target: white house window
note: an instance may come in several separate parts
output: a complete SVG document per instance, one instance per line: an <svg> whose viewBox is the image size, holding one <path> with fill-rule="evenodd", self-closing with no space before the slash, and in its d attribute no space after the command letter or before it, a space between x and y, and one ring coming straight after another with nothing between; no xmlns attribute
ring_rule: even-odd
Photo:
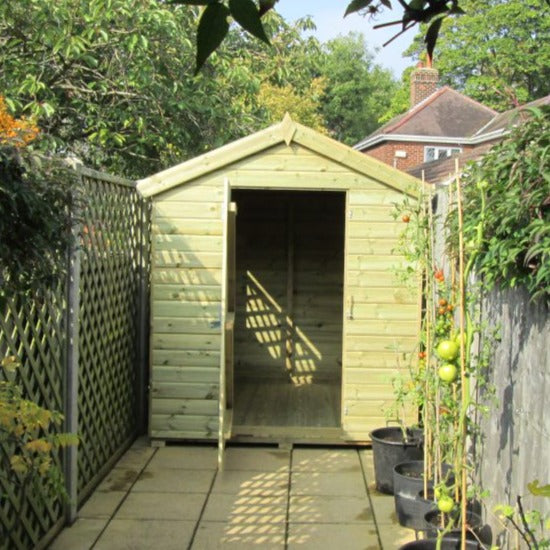
<svg viewBox="0 0 550 550"><path fill-rule="evenodd" d="M424 149L424 161L429 162L449 157L454 154L462 152L462 148L454 147L442 147L426 146Z"/></svg>

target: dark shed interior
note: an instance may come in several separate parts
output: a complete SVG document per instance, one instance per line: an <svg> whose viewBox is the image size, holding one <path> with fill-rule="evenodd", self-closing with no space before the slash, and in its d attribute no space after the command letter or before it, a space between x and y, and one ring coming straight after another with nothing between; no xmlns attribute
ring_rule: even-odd
<svg viewBox="0 0 550 550"><path fill-rule="evenodd" d="M236 307L234 353L234 426L339 427L341 422L343 281L344 265L345 192L320 192L233 190L231 200L237 204L236 241Z"/></svg>

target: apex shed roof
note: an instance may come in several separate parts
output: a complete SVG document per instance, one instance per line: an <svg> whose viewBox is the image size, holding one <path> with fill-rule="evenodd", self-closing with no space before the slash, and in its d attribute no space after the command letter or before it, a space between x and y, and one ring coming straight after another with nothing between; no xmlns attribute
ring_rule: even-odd
<svg viewBox="0 0 550 550"><path fill-rule="evenodd" d="M282 143L290 144L295 143L383 184L415 197L423 184L418 179L391 167L369 156L363 154L341 143L296 122L287 113L281 122L250 135L138 181L137 189L144 196L154 196L250 156Z"/></svg>

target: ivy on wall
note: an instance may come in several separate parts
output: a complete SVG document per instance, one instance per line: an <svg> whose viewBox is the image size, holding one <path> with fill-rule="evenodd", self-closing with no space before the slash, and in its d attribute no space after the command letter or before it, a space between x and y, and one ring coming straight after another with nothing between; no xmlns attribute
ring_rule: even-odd
<svg viewBox="0 0 550 550"><path fill-rule="evenodd" d="M497 284L502 288L524 285L533 298L550 298L550 105L526 110L522 116L529 117L516 127L507 139L495 147L476 165L472 165L464 183L464 229L467 251L474 259L477 273L483 277L485 288L490 289Z"/></svg>

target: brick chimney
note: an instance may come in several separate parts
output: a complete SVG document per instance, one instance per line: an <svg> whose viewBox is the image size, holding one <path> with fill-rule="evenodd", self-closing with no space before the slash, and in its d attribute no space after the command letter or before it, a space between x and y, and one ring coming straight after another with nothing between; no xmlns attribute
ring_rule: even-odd
<svg viewBox="0 0 550 550"><path fill-rule="evenodd" d="M434 93L437 89L439 78L439 74L436 69L432 68L430 60L428 60L428 66L424 67L420 62L411 74L410 99L410 107L413 107Z"/></svg>

